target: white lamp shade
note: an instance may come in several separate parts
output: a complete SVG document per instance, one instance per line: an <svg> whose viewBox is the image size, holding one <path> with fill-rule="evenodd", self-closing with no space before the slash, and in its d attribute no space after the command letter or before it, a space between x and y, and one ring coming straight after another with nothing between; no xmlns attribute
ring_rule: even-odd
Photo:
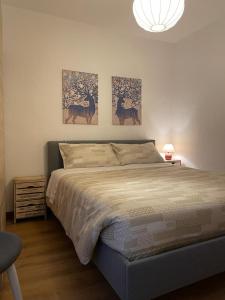
<svg viewBox="0 0 225 300"><path fill-rule="evenodd" d="M171 144L165 144L163 148L163 152L166 153L174 153L175 151L174 146Z"/></svg>
<svg viewBox="0 0 225 300"><path fill-rule="evenodd" d="M176 25L176 24L182 16L184 11L185 4L185 0L134 0L133 5L133 13L136 20L139 26L143 28L144 30L152 32L162 32L167 30L171 28Z"/></svg>

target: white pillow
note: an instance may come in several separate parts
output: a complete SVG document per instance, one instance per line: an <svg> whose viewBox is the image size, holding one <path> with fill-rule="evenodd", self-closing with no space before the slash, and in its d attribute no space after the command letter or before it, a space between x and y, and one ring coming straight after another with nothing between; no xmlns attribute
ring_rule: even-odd
<svg viewBox="0 0 225 300"><path fill-rule="evenodd" d="M111 166L115 166L120 164L110 144L78 144L60 143L59 146L60 152L62 156L65 169L77 168L82 167L96 167Z"/></svg>
<svg viewBox="0 0 225 300"><path fill-rule="evenodd" d="M160 162L164 162L164 160L156 148L153 143L149 142L150 143L138 144L117 144L111 143L112 146L115 153L121 165L134 164L156 163Z"/></svg>

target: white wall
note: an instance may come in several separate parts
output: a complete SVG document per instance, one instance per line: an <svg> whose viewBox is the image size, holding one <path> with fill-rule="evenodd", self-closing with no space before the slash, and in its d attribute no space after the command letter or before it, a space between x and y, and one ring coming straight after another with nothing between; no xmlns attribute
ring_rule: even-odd
<svg viewBox="0 0 225 300"><path fill-rule="evenodd" d="M100 29L83 24L25 10L4 6L3 11L4 72L6 147L6 172L8 203L8 210L12 210L12 177L17 176L44 174L46 170L45 149L47 140L68 139L120 139L155 138L160 149L165 142L170 142L171 106L171 90L173 46L166 43L140 40L112 34ZM63 68L80 71L99 73L99 126L73 125L66 125L62 124L61 83L61 72ZM111 79L112 75L126 76L143 79L143 119L142 126L111 126Z"/></svg>
<svg viewBox="0 0 225 300"><path fill-rule="evenodd" d="M219 21L215 23L180 42L176 46L176 68L177 76L176 87L174 90L173 116L172 133L173 139L177 152L183 156L189 164L201 169L218 170L225 170L225 161L224 157L225 151L225 21Z"/></svg>

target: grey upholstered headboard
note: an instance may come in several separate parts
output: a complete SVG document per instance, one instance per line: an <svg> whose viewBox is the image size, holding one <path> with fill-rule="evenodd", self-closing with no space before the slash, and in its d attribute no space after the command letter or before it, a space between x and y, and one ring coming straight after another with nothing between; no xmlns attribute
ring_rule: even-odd
<svg viewBox="0 0 225 300"><path fill-rule="evenodd" d="M63 167L63 163L58 144L61 143L79 144L82 143L97 143L102 144L111 143L117 143L136 144L141 144L149 142L151 142L155 144L155 140L106 140L84 141L86 140L78 141L67 141L63 140L65 141L50 141L47 143L48 159L48 176L50 176L52 171L59 169Z"/></svg>

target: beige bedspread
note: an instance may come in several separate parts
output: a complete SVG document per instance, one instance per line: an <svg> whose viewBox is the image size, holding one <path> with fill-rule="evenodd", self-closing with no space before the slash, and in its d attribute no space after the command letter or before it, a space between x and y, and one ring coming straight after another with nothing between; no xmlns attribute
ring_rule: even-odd
<svg viewBox="0 0 225 300"><path fill-rule="evenodd" d="M78 257L83 264L87 264L91 259L96 244L100 235L104 243L118 251L129 259L133 259L158 253L190 243L225 234L225 174L209 172L164 164L153 164L151 165L132 165L124 167L116 167L69 170L56 170L51 176L47 192L48 202L52 209L63 225L67 234L73 241Z"/></svg>

